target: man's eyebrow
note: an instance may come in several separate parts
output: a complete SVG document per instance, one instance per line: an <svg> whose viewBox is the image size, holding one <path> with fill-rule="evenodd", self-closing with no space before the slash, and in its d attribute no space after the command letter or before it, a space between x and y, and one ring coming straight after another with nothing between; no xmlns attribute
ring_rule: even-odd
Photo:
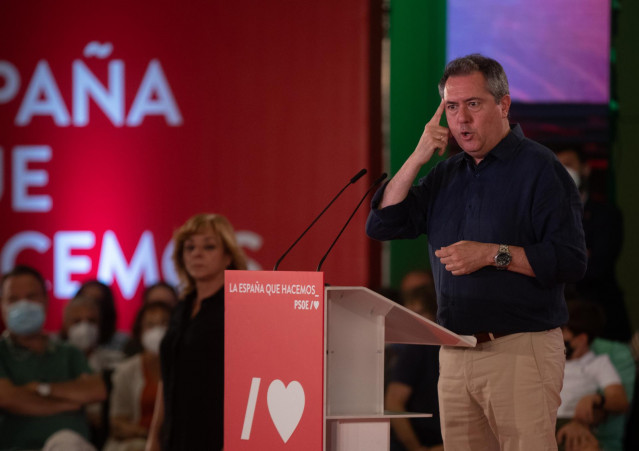
<svg viewBox="0 0 639 451"><path fill-rule="evenodd" d="M479 101L484 100L480 97L470 97L472 98L468 98L461 101L462 102L478 101L479 99ZM448 106L448 104L457 104L461 102L453 101L447 101L445 102Z"/></svg>

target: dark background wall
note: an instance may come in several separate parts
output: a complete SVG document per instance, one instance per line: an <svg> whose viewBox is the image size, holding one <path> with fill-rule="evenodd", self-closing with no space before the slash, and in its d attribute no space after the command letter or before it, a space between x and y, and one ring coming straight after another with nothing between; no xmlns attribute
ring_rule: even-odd
<svg viewBox="0 0 639 451"><path fill-rule="evenodd" d="M619 280L625 293L625 299L634 328L639 327L639 237L637 233L639 229L639 147L636 134L639 129L639 53L637 49L638 40L636 27L639 16L639 2L628 0L620 1L620 8L618 18L618 31L614 45L617 51L617 83L619 102L619 113L616 131L616 137L612 145L617 202L624 215L625 238L623 250L617 268Z"/></svg>

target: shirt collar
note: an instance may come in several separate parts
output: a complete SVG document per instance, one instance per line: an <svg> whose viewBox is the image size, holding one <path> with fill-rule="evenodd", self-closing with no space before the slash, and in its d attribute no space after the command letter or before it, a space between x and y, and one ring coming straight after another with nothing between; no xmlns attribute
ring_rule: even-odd
<svg viewBox="0 0 639 451"><path fill-rule="evenodd" d="M510 124L510 132L487 154L485 158L495 158L499 160L508 160L514 155L519 144L525 137L519 124ZM463 152L464 158L474 164L474 159L465 152Z"/></svg>

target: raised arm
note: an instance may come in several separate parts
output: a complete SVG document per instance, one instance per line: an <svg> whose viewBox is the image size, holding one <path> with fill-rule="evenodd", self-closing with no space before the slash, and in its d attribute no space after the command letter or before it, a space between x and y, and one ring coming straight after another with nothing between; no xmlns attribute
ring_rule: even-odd
<svg viewBox="0 0 639 451"><path fill-rule="evenodd" d="M429 161L436 150L439 150L439 155L442 155L448 142L449 130L445 127L439 125L445 106L443 99L434 115L426 125L423 133L415 149L399 170L393 177L386 187L382 200L379 205L379 209L399 203L405 199L421 167Z"/></svg>

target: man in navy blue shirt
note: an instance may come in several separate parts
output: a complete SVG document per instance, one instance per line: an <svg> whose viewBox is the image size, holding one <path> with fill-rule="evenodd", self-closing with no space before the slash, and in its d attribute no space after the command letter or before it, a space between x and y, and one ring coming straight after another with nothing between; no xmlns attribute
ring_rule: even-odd
<svg viewBox="0 0 639 451"><path fill-rule="evenodd" d="M373 239L386 240L428 235L430 260L438 298L438 323L457 333L475 335L478 345L472 349L445 347L441 350L439 391L444 447L448 449L480 449L525 450L556 449L554 430L565 361L563 339L559 327L568 320L563 291L565 283L578 281L585 272L586 258L581 201L574 182L550 150L526 138L518 125L509 124L508 115L511 102L506 75L498 62L480 55L471 55L452 61L447 65L439 86L442 101L434 116L426 125L417 147L394 177L374 196L366 231ZM413 182L420 169L437 152L442 155L451 134L464 152L441 162L413 187ZM439 125L445 110L449 129Z"/></svg>

